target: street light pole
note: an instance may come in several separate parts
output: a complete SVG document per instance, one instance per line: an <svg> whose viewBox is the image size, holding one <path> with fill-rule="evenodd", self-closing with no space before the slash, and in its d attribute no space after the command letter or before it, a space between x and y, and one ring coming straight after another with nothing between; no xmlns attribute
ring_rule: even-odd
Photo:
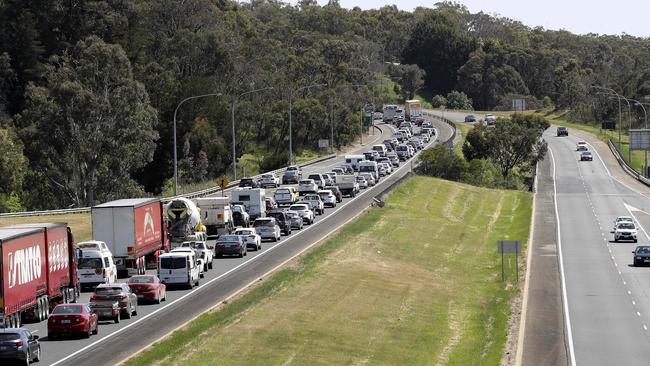
<svg viewBox="0 0 650 366"><path fill-rule="evenodd" d="M289 132L289 152L290 164L293 164L293 157L292 134L292 98L294 93L297 93L305 89L309 89L313 87L320 87L328 85L326 84L314 84L310 85L304 86L290 92L288 96L288 104L289 112L288 110Z"/></svg>
<svg viewBox="0 0 650 366"><path fill-rule="evenodd" d="M634 100L630 99L630 101L634 102L636 106L640 106L642 109L644 113L644 129L647 129L647 113L645 107L641 102ZM648 157L647 150L644 150L644 168L643 175L644 177L648 177L647 171L648 169Z"/></svg>
<svg viewBox="0 0 650 366"><path fill-rule="evenodd" d="M621 139L622 131L621 133L622 127L622 123L621 102L621 97L614 89L600 86L592 86L592 88L600 89L608 91L614 94L617 98L619 110L619 119L618 130L618 134L619 140L618 138L619 151L621 150L622 144Z"/></svg>
<svg viewBox="0 0 650 366"><path fill-rule="evenodd" d="M233 176L233 180L237 180L236 152L236 146L235 123L235 109L237 101L242 97L246 95L262 91L271 90L274 88L272 87L264 87L266 88L261 88L248 91L240 94L232 100L231 107L231 118L232 136L232 140Z"/></svg>
<svg viewBox="0 0 650 366"><path fill-rule="evenodd" d="M177 113L181 105L187 101L194 99L197 99L205 97L214 96L221 96L223 93L210 93L208 94L198 95L185 98L178 104L174 112L173 121L173 160L174 179L173 192L175 197L177 194L178 177L177 170L177 136L176 119Z"/></svg>
<svg viewBox="0 0 650 366"><path fill-rule="evenodd" d="M619 98L623 99L627 104L628 106L628 131L632 128L631 109L630 100L624 96L623 96L619 94L614 91L613 95L615 95ZM631 149L628 141L628 160L631 165ZM598 87L596 86L592 86L592 87L601 89L610 90L609 88ZM601 93L604 94L609 94L607 93ZM609 95L612 95L610 92ZM620 146L619 149L620 151Z"/></svg>

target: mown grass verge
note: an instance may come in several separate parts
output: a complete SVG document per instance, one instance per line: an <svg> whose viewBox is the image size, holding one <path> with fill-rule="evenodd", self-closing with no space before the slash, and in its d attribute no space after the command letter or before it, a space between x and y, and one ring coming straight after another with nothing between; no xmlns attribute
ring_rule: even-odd
<svg viewBox="0 0 650 366"><path fill-rule="evenodd" d="M66 222L70 226L76 242L92 239L92 229L91 216L89 212L85 213L65 214L57 215L37 216L15 217L4 217L0 218L0 227L17 224L28 223Z"/></svg>
<svg viewBox="0 0 650 366"><path fill-rule="evenodd" d="M387 207L372 210L344 228L332 238L234 300L205 314L125 363L129 365L202 365L206 364L269 365L293 364L305 365L360 364L404 365L429 364L499 364L506 339L511 298L519 293L513 282L515 268L507 268L507 283L502 283L500 277L500 258L494 250L498 239L518 239L526 244L531 214L532 196L526 192L493 190L424 177L414 177L401 184L389 197Z"/></svg>

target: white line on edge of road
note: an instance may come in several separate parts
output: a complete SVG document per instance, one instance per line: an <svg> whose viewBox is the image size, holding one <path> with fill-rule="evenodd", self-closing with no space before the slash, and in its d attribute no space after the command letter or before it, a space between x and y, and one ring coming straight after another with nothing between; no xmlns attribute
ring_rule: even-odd
<svg viewBox="0 0 650 366"><path fill-rule="evenodd" d="M554 200L557 234L557 239L558 251L560 266L561 281L563 298L563 302L565 317L569 349L569 354L571 365L576 366L576 361L572 333L569 310L565 276L561 240L560 220L557 199L556 168L554 156L552 149L549 147L549 153L550 153L553 166L552 175L553 182Z"/></svg>
<svg viewBox="0 0 650 366"><path fill-rule="evenodd" d="M226 276L247 264L251 263L259 258L261 258L275 249L287 243L289 238L285 238L283 241L260 254L250 259L245 261L220 275L204 283L195 290L191 291L177 299L123 327L78 350L51 364L51 366L55 366L92 348L98 344L108 339L113 337L155 315L168 307L173 305L182 300L199 292L208 285ZM302 230L290 238L294 238L299 236L304 232L323 223L324 219L319 221ZM342 205L331 214L332 215L341 210L351 203L356 201L356 197ZM410 164L404 164L397 169L397 172L406 167L410 167ZM371 191L367 190L357 195L358 198ZM384 185L387 180L385 179L375 186ZM430 145L439 139L436 133L436 138L428 144ZM415 159L421 151L415 155L410 159ZM316 242L308 247L314 246Z"/></svg>

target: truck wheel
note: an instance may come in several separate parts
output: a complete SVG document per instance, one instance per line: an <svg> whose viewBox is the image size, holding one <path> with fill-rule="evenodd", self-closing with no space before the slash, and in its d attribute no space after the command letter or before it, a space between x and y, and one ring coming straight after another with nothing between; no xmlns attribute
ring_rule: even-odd
<svg viewBox="0 0 650 366"><path fill-rule="evenodd" d="M116 324L120 323L121 315L121 314L119 311L118 313L114 318L114 320L113 318L115 324Z"/></svg>
<svg viewBox="0 0 650 366"><path fill-rule="evenodd" d="M137 304L134 304L134 308L132 314L132 315L136 316L138 315L137 308Z"/></svg>
<svg viewBox="0 0 650 366"><path fill-rule="evenodd" d="M211 260L208 264L209 269L213 269L213 263Z"/></svg>
<svg viewBox="0 0 650 366"><path fill-rule="evenodd" d="M127 309L124 313L123 317L126 319L130 319L131 317L131 312L128 310Z"/></svg>
<svg viewBox="0 0 650 366"><path fill-rule="evenodd" d="M96 324L95 330L93 332L94 335L97 335L98 333L98 324Z"/></svg>

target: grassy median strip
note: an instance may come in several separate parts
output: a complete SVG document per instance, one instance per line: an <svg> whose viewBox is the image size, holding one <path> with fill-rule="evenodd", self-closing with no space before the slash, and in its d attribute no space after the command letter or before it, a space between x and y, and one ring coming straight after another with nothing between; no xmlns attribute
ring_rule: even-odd
<svg viewBox="0 0 650 366"><path fill-rule="evenodd" d="M501 259L496 253L496 239L518 239L526 243L531 213L532 195L523 192L492 190L430 178L416 177L408 180L392 193L385 208L377 208L348 225L335 236L287 268L279 271L244 295L214 311L202 315L196 320L128 361L126 365L203 365L207 364L240 365L289 365L377 364L388 365L441 364L499 365L505 343L511 298L518 293L517 287L500 282ZM509 279L514 282L514 267L506 272Z"/></svg>

